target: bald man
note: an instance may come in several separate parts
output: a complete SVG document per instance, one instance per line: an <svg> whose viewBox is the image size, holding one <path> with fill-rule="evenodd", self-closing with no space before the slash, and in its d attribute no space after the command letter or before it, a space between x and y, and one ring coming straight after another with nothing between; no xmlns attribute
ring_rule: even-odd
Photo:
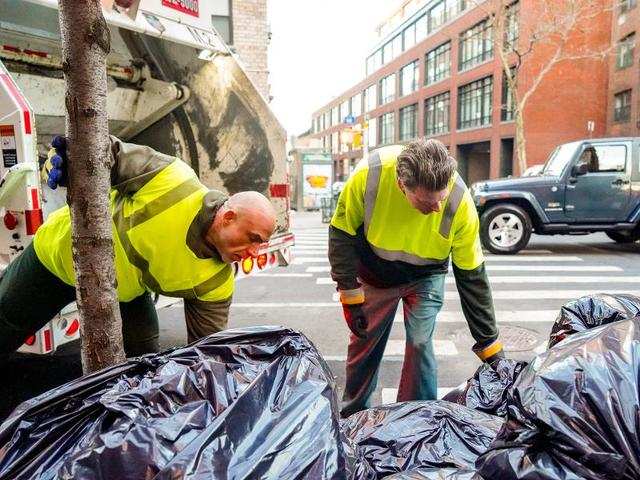
<svg viewBox="0 0 640 480"><path fill-rule="evenodd" d="M125 143L111 136L112 170L112 192L110 199L114 244L117 290L123 324L124 347L128 357L158 351L158 319L151 293L183 298L188 341L193 341L226 328L233 290L234 275L230 264L247 256L255 256L261 244L267 242L276 228L276 213L269 200L258 192L241 192L228 197L220 191L210 190L200 183L196 174L186 163L143 146ZM71 243L71 221L69 207L65 206L53 212L37 232L32 243L8 267L0 280L0 353L8 353L18 348L24 341L75 299L75 279ZM56 136L48 162L49 186L66 185L66 139Z"/></svg>

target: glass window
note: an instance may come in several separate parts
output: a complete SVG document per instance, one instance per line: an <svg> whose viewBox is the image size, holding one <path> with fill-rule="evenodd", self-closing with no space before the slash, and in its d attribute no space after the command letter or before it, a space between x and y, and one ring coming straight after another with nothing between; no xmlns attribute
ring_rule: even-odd
<svg viewBox="0 0 640 480"><path fill-rule="evenodd" d="M339 124L340 123L339 116L339 108L340 107L336 106L331 109L331 126L334 126Z"/></svg>
<svg viewBox="0 0 640 480"><path fill-rule="evenodd" d="M428 11L428 25L430 33L445 23L446 19L446 9L445 2L446 1L442 0L439 2Z"/></svg>
<svg viewBox="0 0 640 480"><path fill-rule="evenodd" d="M392 41L393 47L393 58L394 58L400 55L403 51L403 43L402 34L398 34Z"/></svg>
<svg viewBox="0 0 640 480"><path fill-rule="evenodd" d="M382 64L386 64L392 60L394 56L393 51L393 45L392 41L388 41L384 46L382 50L383 51L382 56Z"/></svg>
<svg viewBox="0 0 640 480"><path fill-rule="evenodd" d="M368 121L367 137L368 147L374 147L378 145L377 130L377 124L379 120L378 118L373 118Z"/></svg>
<svg viewBox="0 0 640 480"><path fill-rule="evenodd" d="M635 33L631 33L625 37L618 43L617 48L617 60L616 64L619 69L625 68L631 66L633 63L634 50L635 38Z"/></svg>
<svg viewBox="0 0 640 480"><path fill-rule="evenodd" d="M622 145L590 145L584 149L580 156L579 163L587 163L589 173L616 172L625 172L627 152L626 146Z"/></svg>
<svg viewBox="0 0 640 480"><path fill-rule="evenodd" d="M404 30L403 35L403 42L405 51L413 47L416 43L416 25L417 24L413 23Z"/></svg>
<svg viewBox="0 0 640 480"><path fill-rule="evenodd" d="M380 86L379 90L380 100L379 104L383 105L394 100L396 92L396 77L395 73L393 73L384 78L380 80Z"/></svg>
<svg viewBox="0 0 640 480"><path fill-rule="evenodd" d="M557 147L552 153L546 163L541 173L543 175L556 176L560 176L569 162L573 159L577 148L579 144L578 142L571 142L573 143L564 144Z"/></svg>
<svg viewBox="0 0 640 480"><path fill-rule="evenodd" d="M404 96L416 91L418 87L418 62L417 60L403 67L400 72L400 96Z"/></svg>
<svg viewBox="0 0 640 480"><path fill-rule="evenodd" d="M430 136L448 133L450 126L450 92L446 92L429 98L425 101L425 135Z"/></svg>
<svg viewBox="0 0 640 480"><path fill-rule="evenodd" d="M349 116L351 114L350 103L350 99L348 99L343 102L342 102L340 106L339 119L339 123L343 123L345 121L345 117Z"/></svg>
<svg viewBox="0 0 640 480"><path fill-rule="evenodd" d="M380 123L380 144L384 145L394 143L395 136L394 127L395 117L394 112L390 112L379 117Z"/></svg>
<svg viewBox="0 0 640 480"><path fill-rule="evenodd" d="M619 5L620 13L622 14L633 8L637 5L637 0L619 0Z"/></svg>
<svg viewBox="0 0 640 480"><path fill-rule="evenodd" d="M507 80L507 76L503 71L502 91L501 114L501 121L510 121L514 120L515 106L515 101L514 94L509 87ZM514 69L511 70L511 75L515 75L516 73Z"/></svg>
<svg viewBox="0 0 640 480"><path fill-rule="evenodd" d="M519 3L515 2L507 7L506 11L505 28L505 47L510 50L513 50L516 46L519 35L519 26L518 22L519 12Z"/></svg>
<svg viewBox="0 0 640 480"><path fill-rule="evenodd" d="M334 155L339 153L339 137L337 132L335 132L331 134L331 151Z"/></svg>
<svg viewBox="0 0 640 480"><path fill-rule="evenodd" d="M630 121L631 113L631 91L630 89L619 93L615 95L614 100L614 122L626 122Z"/></svg>
<svg viewBox="0 0 640 480"><path fill-rule="evenodd" d="M416 22L416 43L418 43L425 39L428 35L428 16L426 15L421 16Z"/></svg>
<svg viewBox="0 0 640 480"><path fill-rule="evenodd" d="M376 84L369 86L365 91L365 113L375 109L377 106L377 99Z"/></svg>
<svg viewBox="0 0 640 480"><path fill-rule="evenodd" d="M460 34L459 43L459 70L465 70L492 58L493 54L492 29L487 19Z"/></svg>
<svg viewBox="0 0 640 480"><path fill-rule="evenodd" d="M450 60L451 42L443 44L427 53L425 63L425 84L430 84L435 83L449 77L450 73Z"/></svg>
<svg viewBox="0 0 640 480"><path fill-rule="evenodd" d="M400 126L399 137L400 141L409 141L415 139L417 136L417 103L403 108L399 110L400 120Z"/></svg>
<svg viewBox="0 0 640 480"><path fill-rule="evenodd" d="M474 128L489 125L491 124L492 104L492 77L486 77L480 80L475 81L458 88L458 129Z"/></svg>
<svg viewBox="0 0 640 480"><path fill-rule="evenodd" d="M351 98L351 112L354 117L359 117L362 113L362 94L358 93Z"/></svg>
<svg viewBox="0 0 640 480"><path fill-rule="evenodd" d="M372 55L367 58L366 65L366 74L368 75L372 74L375 70L375 60L374 55Z"/></svg>
<svg viewBox="0 0 640 480"><path fill-rule="evenodd" d="M382 48L379 48L373 55L373 71L375 71L379 69L383 64L383 58L382 60L383 55Z"/></svg>

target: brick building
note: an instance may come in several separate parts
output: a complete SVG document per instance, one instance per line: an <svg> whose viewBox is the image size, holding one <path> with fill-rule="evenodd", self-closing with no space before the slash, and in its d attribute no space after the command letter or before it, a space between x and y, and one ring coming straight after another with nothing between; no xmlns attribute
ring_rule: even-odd
<svg viewBox="0 0 640 480"><path fill-rule="evenodd" d="M212 22L214 27L228 45L234 49L243 65L247 74L258 90L266 100L270 102L270 92L268 64L268 49L270 34L267 18L267 0L211 0L214 4Z"/></svg>
<svg viewBox="0 0 640 480"><path fill-rule="evenodd" d="M312 132L333 154L337 180L345 179L365 150L393 143L402 143L421 136L439 138L458 159L460 173L468 183L488 178L517 174L514 143L515 132L511 96L506 87L501 64L493 48L491 26L486 9L482 4L460 0L406 0L377 30L381 37L366 60L366 78L315 112L312 117ZM557 144L590 136L604 136L607 132L607 108L611 97L607 88L611 68L609 58L589 58L558 63L550 70L532 96L524 113L528 166L542 163ZM590 24L590 34L570 39L569 48L603 50L611 43L612 10L604 7L609 1L601 0L602 12ZM538 14L539 3L534 0L519 0L510 5L507 35L525 41ZM535 50L518 71L518 81L525 91L552 52L542 47ZM363 149L349 150L340 140L340 133L347 126L343 122L348 115L355 117L356 123L367 126ZM591 121L596 127L591 133L587 126Z"/></svg>
<svg viewBox="0 0 640 480"><path fill-rule="evenodd" d="M634 48L640 35L640 10L637 6L637 0L624 0L619 3L617 15L612 17L612 40L615 44L615 55L610 56L608 93L609 105L607 112L607 130L610 136L640 136L640 96L640 71L635 53L638 49Z"/></svg>

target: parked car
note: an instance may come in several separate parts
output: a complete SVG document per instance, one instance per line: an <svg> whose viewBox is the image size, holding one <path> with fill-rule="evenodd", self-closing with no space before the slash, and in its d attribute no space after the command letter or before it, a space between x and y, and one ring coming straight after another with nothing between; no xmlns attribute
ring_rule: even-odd
<svg viewBox="0 0 640 480"><path fill-rule="evenodd" d="M533 232L541 235L604 233L613 240L620 243L634 242L640 239L640 138L604 138L583 140L560 145L553 151L539 175L525 177L478 182L472 185L471 192L481 218L480 236L483 246L493 254L514 254L526 247Z"/></svg>

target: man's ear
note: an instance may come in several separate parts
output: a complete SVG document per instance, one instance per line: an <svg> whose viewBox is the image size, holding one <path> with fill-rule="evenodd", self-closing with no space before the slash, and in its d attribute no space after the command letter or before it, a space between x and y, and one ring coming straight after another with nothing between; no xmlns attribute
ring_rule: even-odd
<svg viewBox="0 0 640 480"><path fill-rule="evenodd" d="M223 223L226 225L232 222L236 219L237 215L233 210L226 210L223 215Z"/></svg>

